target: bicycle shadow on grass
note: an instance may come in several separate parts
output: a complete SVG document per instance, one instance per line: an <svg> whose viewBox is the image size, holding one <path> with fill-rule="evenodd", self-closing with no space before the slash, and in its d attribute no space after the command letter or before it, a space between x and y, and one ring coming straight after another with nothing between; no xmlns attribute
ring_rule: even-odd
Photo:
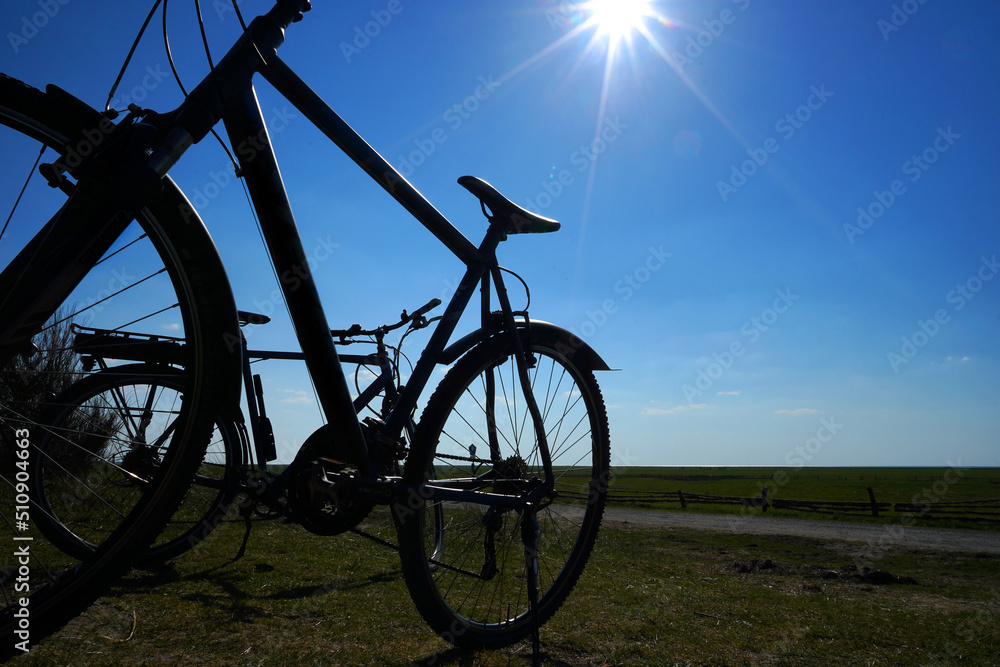
<svg viewBox="0 0 1000 667"><path fill-rule="evenodd" d="M491 652L451 647L435 654L407 663L400 663L398 667L429 667L452 666L462 667L476 665L478 656ZM543 647L541 654L541 665L556 667L576 667L573 664L554 657L548 654ZM532 660L530 646L526 650L515 655L508 654L508 664L530 664Z"/></svg>
<svg viewBox="0 0 1000 667"><path fill-rule="evenodd" d="M397 667L436 667L442 665L455 665L462 666L475 664L476 651L454 647L442 651L427 657L406 663L400 663Z"/></svg>
<svg viewBox="0 0 1000 667"><path fill-rule="evenodd" d="M163 563L150 564L133 569L130 574L116 583L114 595L120 596L132 593L148 593L166 584L201 582L219 587L231 599L252 599L264 601L291 601L335 593L345 593L402 581L402 569L374 573L366 576L337 576L325 582L315 582L283 587L265 595L252 594L243 589L246 584L248 588L252 575L273 572L279 568L266 563L254 563L251 569L229 568L230 563L192 572L181 573L177 569L174 561ZM214 598L215 594L185 593L179 597L189 600L208 603Z"/></svg>

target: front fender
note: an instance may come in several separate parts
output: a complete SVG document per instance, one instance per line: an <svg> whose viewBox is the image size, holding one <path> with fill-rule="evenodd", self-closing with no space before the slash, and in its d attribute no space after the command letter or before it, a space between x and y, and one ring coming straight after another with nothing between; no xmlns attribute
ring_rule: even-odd
<svg viewBox="0 0 1000 667"><path fill-rule="evenodd" d="M221 258L204 222L191 203L169 176L163 178L163 190L147 207L165 227L171 225L181 225L195 229L193 233L204 236L205 242L197 248L175 248L182 261L197 262L205 274L214 275L211 288L214 308L225 313L226 328L220 339L206 341L223 377L214 397L221 415L237 423L242 420L240 409L240 400L242 393L242 346L234 297Z"/></svg>
<svg viewBox="0 0 1000 667"><path fill-rule="evenodd" d="M583 340L569 331L551 323L537 320L524 321L519 319L516 324L523 337L532 332L543 332L563 342L566 350L559 350L567 353L578 367L596 371L614 371L599 354ZM482 328L462 337L443 351L438 361L443 364L450 365L476 345L500 333L502 327L498 325Z"/></svg>
<svg viewBox="0 0 1000 667"><path fill-rule="evenodd" d="M242 366L242 348L234 298L222 261L204 222L191 203L170 177L166 176L162 180L163 190L145 206L166 229L172 225L188 227L191 234L203 236L205 242L191 247L175 247L171 251L176 252L182 262L197 263L202 269L202 275L211 276L212 306L227 322L220 338L205 341L206 346L215 359L220 373L224 376L213 397L222 415L236 422L242 419L240 409ZM48 85L45 94L61 108L68 110L68 117L79 117L83 121L72 128L62 128L70 134L78 137L89 129L100 128L104 133L111 121L72 94L56 86Z"/></svg>

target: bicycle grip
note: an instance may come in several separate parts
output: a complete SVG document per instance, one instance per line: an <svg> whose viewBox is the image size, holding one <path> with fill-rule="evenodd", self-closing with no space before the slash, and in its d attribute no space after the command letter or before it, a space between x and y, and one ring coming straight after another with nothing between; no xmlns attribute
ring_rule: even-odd
<svg viewBox="0 0 1000 667"><path fill-rule="evenodd" d="M411 319L414 319L439 306L442 302L440 298L434 298L429 302L422 307L413 312L410 316Z"/></svg>

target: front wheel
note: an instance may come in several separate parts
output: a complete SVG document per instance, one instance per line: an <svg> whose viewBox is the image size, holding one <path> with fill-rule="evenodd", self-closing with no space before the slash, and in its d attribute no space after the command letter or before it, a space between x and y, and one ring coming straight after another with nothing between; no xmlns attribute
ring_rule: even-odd
<svg viewBox="0 0 1000 667"><path fill-rule="evenodd" d="M232 295L216 249L203 226L187 214L193 209L168 178L162 193L146 205L106 252L88 272L34 338L35 348L21 346L21 354L0 358L0 524L9 531L0 550L0 662L54 632L105 592L146 550L178 506L199 465L220 406L231 409L238 404L239 351L226 343L239 338ZM143 478L144 492L112 496L120 487L101 486L112 471L130 471L109 452L76 450L74 463L88 474L76 477L74 494L58 500L67 504L79 497L78 511L88 510L86 539L94 548L71 556L41 529L41 522L58 520L35 502L30 490L40 443L52 436L40 416L46 403L89 372L75 349L76 335L86 328L89 332L171 341L175 362L186 369L173 430L151 475ZM112 123L96 111L86 111L53 88L44 93L0 73L0 284L0 302L31 295L40 315L56 305L58 289L47 296L41 293L52 263L36 254L45 230L75 190L82 160L111 135ZM51 178L56 164L69 168L60 179ZM0 340L0 350L10 350L12 338Z"/></svg>
<svg viewBox="0 0 1000 667"><path fill-rule="evenodd" d="M540 534L537 551L538 597L535 616L529 601L522 511L501 506L415 498L396 505L402 567L413 600L426 621L444 638L459 646L494 647L513 643L550 618L568 596L583 570L596 539L606 500L610 461L608 421L603 399L592 371L577 365L569 337L552 331L520 332L534 359L529 371L531 389L541 412L552 463L555 495L536 512ZM435 486L475 489L496 494L521 495L545 481L540 449L518 376L513 341L501 334L473 348L449 371L424 410L404 472L404 481L418 486L433 478Z"/></svg>

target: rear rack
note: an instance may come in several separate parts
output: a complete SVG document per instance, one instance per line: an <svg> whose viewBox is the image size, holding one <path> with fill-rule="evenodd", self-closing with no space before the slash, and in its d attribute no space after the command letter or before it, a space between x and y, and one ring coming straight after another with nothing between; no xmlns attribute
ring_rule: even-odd
<svg viewBox="0 0 1000 667"><path fill-rule="evenodd" d="M187 356L184 341L180 338L114 330L107 330L84 327L74 324L72 328L74 333L73 349L81 355L89 355L96 358L168 364L183 366Z"/></svg>

